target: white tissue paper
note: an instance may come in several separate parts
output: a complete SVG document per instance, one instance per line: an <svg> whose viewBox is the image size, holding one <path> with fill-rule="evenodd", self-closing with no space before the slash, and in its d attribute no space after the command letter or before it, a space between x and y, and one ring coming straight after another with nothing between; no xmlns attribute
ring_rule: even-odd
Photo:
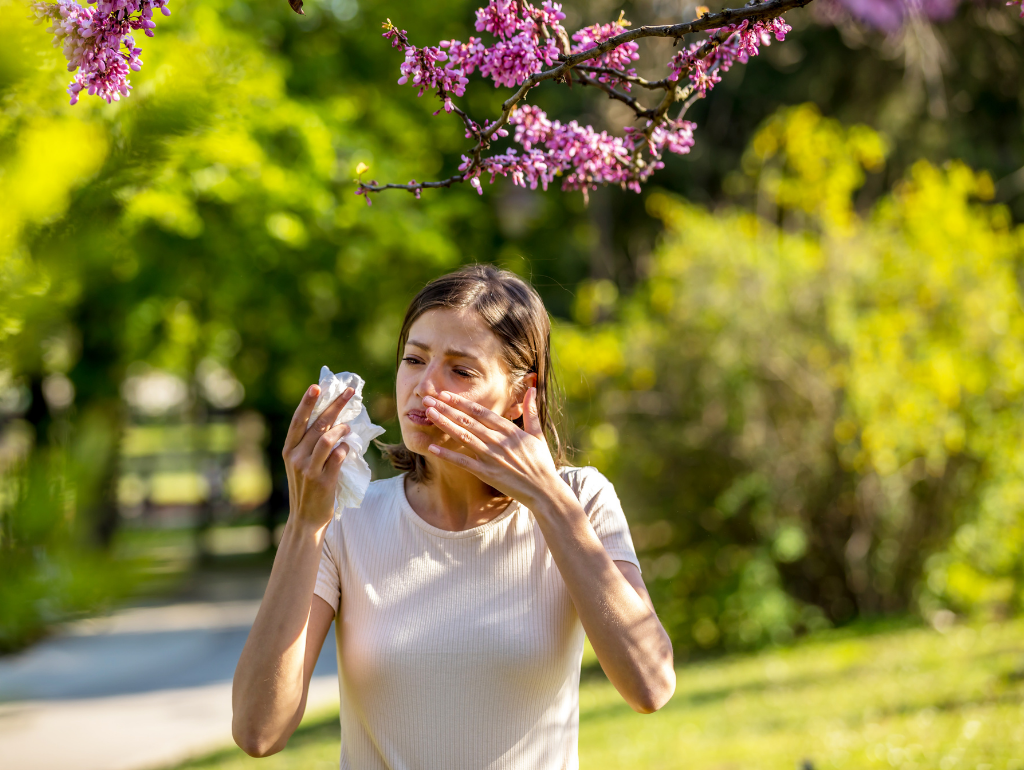
<svg viewBox="0 0 1024 770"><path fill-rule="evenodd" d="M349 387L354 388L354 394L336 418L334 425L344 423L349 425L351 431L335 444L335 448L342 443L348 445L349 451L342 465L337 485L335 504L335 516L339 515L345 507L356 508L360 507L371 479L371 470L363 456L371 440L384 433L384 429L372 423L362 400L362 391L365 383L357 374L349 372L334 374L325 365L320 372L319 384L321 391L307 424L307 428Z"/></svg>

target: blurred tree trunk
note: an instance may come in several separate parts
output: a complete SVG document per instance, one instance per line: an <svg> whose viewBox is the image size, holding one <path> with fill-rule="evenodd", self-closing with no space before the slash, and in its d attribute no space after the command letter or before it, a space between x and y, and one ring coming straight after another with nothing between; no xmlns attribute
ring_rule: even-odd
<svg viewBox="0 0 1024 770"><path fill-rule="evenodd" d="M109 404L103 412L107 434L106 450L99 460L99 466L96 470L95 495L91 502L89 518L96 542L104 549L108 549L111 545L120 523L118 500L118 489L120 473L120 460L124 428L122 408L119 403Z"/></svg>
<svg viewBox="0 0 1024 770"><path fill-rule="evenodd" d="M287 520L289 508L287 475L282 454L282 450L292 416L279 414L264 414L267 420L269 435L268 457L272 488L264 512L264 525L268 529L270 549L276 548L273 538L274 531L279 524Z"/></svg>
<svg viewBox="0 0 1024 770"><path fill-rule="evenodd" d="M34 438L35 446L40 447L49 446L51 437L52 418L42 390L42 384L43 376L34 374L31 379L29 387L31 396L31 400L24 417L33 427L35 434Z"/></svg>

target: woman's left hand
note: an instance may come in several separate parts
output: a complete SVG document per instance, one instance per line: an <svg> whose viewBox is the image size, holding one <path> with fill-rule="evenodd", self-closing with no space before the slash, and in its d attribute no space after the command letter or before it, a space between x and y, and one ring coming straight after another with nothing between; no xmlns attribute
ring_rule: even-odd
<svg viewBox="0 0 1024 770"><path fill-rule="evenodd" d="M537 414L535 388L529 388L523 402L523 422L525 430L483 406L447 391L441 392L437 399L426 396L423 400L428 418L447 435L470 450L473 457L431 443L429 450L444 460L464 468L497 490L531 508L550 490L554 481L560 480Z"/></svg>

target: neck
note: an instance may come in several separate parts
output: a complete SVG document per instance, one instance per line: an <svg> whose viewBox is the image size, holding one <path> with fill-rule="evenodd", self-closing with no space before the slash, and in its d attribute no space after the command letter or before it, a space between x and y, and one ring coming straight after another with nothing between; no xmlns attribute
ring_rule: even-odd
<svg viewBox="0 0 1024 770"><path fill-rule="evenodd" d="M482 525L494 519L506 509L512 501L469 472L428 456L427 461L429 481L414 483L407 479L405 483L406 495L414 511L430 525L449 531L461 531Z"/></svg>

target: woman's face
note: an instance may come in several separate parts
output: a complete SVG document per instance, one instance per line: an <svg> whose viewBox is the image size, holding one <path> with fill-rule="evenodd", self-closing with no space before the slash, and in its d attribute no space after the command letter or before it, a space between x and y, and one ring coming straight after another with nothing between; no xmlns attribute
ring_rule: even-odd
<svg viewBox="0 0 1024 770"><path fill-rule="evenodd" d="M398 370L396 384L398 412L403 441L411 452L432 457L427 448L432 443L457 451L463 450L462 445L453 440L427 419L422 399L426 396L436 397L442 390L456 393L510 419L520 417L523 409L512 392L498 337L487 327L477 313L471 310L434 309L423 314L412 325Z"/></svg>

